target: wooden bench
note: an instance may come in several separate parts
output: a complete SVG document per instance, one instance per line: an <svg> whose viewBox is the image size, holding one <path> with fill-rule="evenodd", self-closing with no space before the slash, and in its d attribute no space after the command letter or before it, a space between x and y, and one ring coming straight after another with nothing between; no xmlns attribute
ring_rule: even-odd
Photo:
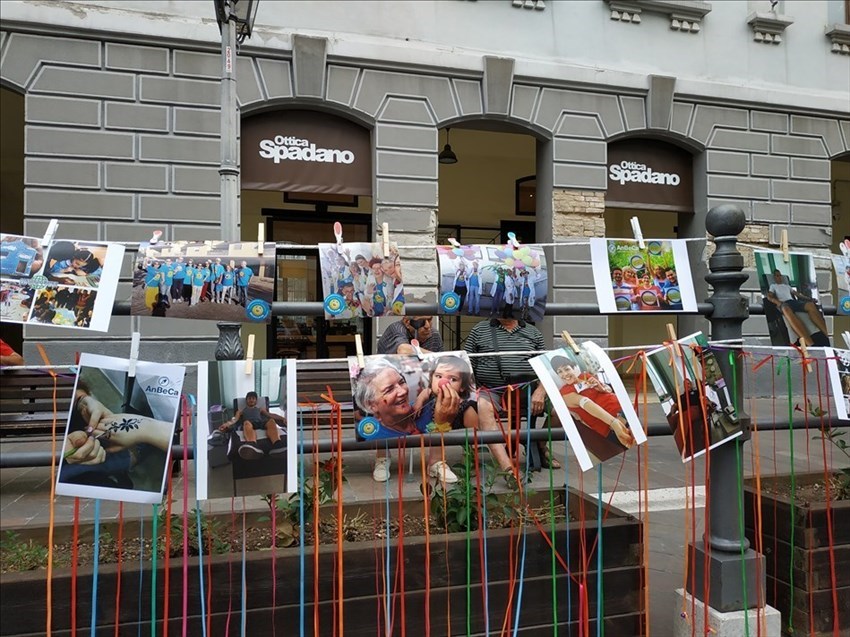
<svg viewBox="0 0 850 637"><path fill-rule="evenodd" d="M66 370L57 373L55 380L55 404L54 400L54 379L47 371L27 370L0 370L0 436L40 435L51 434L55 417L57 431L61 433L65 429L68 413L72 405L75 376Z"/></svg>
<svg viewBox="0 0 850 637"><path fill-rule="evenodd" d="M345 436L354 436L354 426L351 383L347 364L342 362L309 360L309 362L299 361L297 369L297 389L296 393L299 412L303 414L305 431L313 427L314 418L318 418L318 428L320 432L326 433L330 432L332 420L333 406L324 398L332 393L333 399L341 406L343 427L346 431Z"/></svg>

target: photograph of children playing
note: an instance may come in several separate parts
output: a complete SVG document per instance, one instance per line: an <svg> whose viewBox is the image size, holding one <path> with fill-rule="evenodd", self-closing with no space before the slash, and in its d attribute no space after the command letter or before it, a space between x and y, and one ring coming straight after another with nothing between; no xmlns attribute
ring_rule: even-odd
<svg viewBox="0 0 850 637"><path fill-rule="evenodd" d="M701 455L706 451L742 434L742 429L729 391L715 356L702 333L697 333L679 340L674 344L657 349L647 355L647 371L667 419L668 424L684 462Z"/></svg>
<svg viewBox="0 0 850 637"><path fill-rule="evenodd" d="M548 275L545 256L541 248L533 245L511 246L468 245L464 246L437 246L440 272L440 298L444 301L442 305L447 313L461 313L472 316L506 317L510 315L527 322L537 322L542 320L545 310L548 285ZM457 303L453 306L445 302L447 295Z"/></svg>
<svg viewBox="0 0 850 637"><path fill-rule="evenodd" d="M83 353L64 439L57 483L57 494L141 503L159 503L162 499L185 371L183 366L137 361L134 378L128 376L128 360Z"/></svg>
<svg viewBox="0 0 850 637"><path fill-rule="evenodd" d="M0 317L4 322L29 323L75 328L88 328L104 332L108 329L124 249L122 245L63 240L56 241L42 249L38 239L13 235L3 235L0 241L2 278L0 282Z"/></svg>
<svg viewBox="0 0 850 637"><path fill-rule="evenodd" d="M601 312L616 313L661 311L675 312L680 311L693 312L697 310L696 301L685 242L674 240L647 240L643 250L635 240L604 239L590 239L595 285Z"/></svg>
<svg viewBox="0 0 850 637"><path fill-rule="evenodd" d="M264 243L263 256L259 255L257 244L248 242L229 243L221 241L185 242L142 244L133 274L132 315L242 322L269 322L274 289L275 263L275 244Z"/></svg>
<svg viewBox="0 0 850 637"><path fill-rule="evenodd" d="M787 346L793 343L809 346L830 346L829 333L820 303L814 261L811 254L789 252L787 263L780 252L755 250L754 255L759 284L764 300L765 315L772 346Z"/></svg>
<svg viewBox="0 0 850 637"><path fill-rule="evenodd" d="M405 302L401 260L396 245L390 243L388 255L384 255L382 243L353 242L339 244L319 244L319 252L323 291L326 302L325 318L330 319L348 319L362 317L400 316L405 314ZM329 307L327 299L336 294L332 299L333 312L328 311Z"/></svg>
<svg viewBox="0 0 850 637"><path fill-rule="evenodd" d="M601 348L591 342L582 344L580 354L568 348L557 350L532 358L529 362L543 385L569 440L581 468L585 471L647 440L626 389L610 360Z"/></svg>
<svg viewBox="0 0 850 637"><path fill-rule="evenodd" d="M247 374L245 361L200 362L198 373L198 427L203 436L199 441L198 464L198 493L200 499L292 492L296 489L295 422L295 367L286 360L275 359L253 361Z"/></svg>

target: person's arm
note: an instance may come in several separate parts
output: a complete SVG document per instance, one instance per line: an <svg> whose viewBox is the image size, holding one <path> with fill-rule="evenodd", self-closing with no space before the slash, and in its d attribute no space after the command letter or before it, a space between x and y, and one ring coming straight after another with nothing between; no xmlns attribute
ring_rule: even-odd
<svg viewBox="0 0 850 637"><path fill-rule="evenodd" d="M260 408L260 412L263 417L267 419L271 419L280 424L285 424L286 421L284 417L273 413L268 410L264 408Z"/></svg>
<svg viewBox="0 0 850 637"><path fill-rule="evenodd" d="M168 422L128 413L122 413L113 415L101 421L98 426L92 433L103 432L108 432L108 437L102 439L104 447L109 454L139 444L147 444L155 447L163 451L168 451L170 447L173 433L173 424Z"/></svg>
<svg viewBox="0 0 850 637"><path fill-rule="evenodd" d="M241 410L237 410L232 418L221 425L219 428L220 431L227 431L232 428L233 425L238 422L242 414Z"/></svg>
<svg viewBox="0 0 850 637"><path fill-rule="evenodd" d="M22 356L18 353L10 348L9 349L9 353L0 354L0 366L21 366L25 364Z"/></svg>

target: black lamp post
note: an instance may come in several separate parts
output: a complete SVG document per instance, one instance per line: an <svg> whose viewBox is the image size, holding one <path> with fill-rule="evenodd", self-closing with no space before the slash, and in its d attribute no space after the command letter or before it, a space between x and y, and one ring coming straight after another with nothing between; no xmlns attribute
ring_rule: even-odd
<svg viewBox="0 0 850 637"><path fill-rule="evenodd" d="M237 154L238 109L236 95L235 60L238 45L251 36L258 6L260 0L214 0L217 21L221 32L221 152L220 156L221 198L220 202L222 238L227 241L236 241L240 239L238 197L239 172Z"/></svg>

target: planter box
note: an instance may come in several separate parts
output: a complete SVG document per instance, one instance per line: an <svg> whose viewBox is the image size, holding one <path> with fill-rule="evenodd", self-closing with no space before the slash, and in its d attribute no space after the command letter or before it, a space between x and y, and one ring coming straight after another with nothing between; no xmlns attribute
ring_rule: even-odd
<svg viewBox="0 0 850 637"><path fill-rule="evenodd" d="M832 520L832 551L829 539L827 507L826 502L798 503L792 510L791 498L765 492L765 487L790 487L790 475L762 478L761 510L762 514L762 549L765 555L767 580L766 603L781 612L783 634L804 637L833 637L834 616L837 602L838 625L842 636L850 634L850 501L831 502L829 507ZM756 504L755 482L751 478L744 485L746 534L752 546L756 548L755 520ZM797 488L817 483L824 478L823 473L795 475ZM836 583L834 596L831 561L834 565Z"/></svg>
<svg viewBox="0 0 850 637"><path fill-rule="evenodd" d="M385 635L384 608L389 603L393 634L400 634L402 621L411 635L423 635L426 604L426 573L430 574L430 623L432 635L465 634L483 635L486 627L478 533L432 534L428 544L424 537L405 537L402 551L403 577L399 565L400 551L397 540L390 540L390 597L384 593L387 551L385 542L344 543L344 633L346 637ZM487 531L487 589L490 631L496 635L504 622L511 599L511 626L519 606L521 635L552 636L553 607L557 608L559 635L578 635L578 587L558 565L553 587L551 549L534 525L526 528L524 537L507 529ZM603 623L606 634L622 637L641 635L644 622L640 521L612 507L603 525ZM252 635L271 634L272 625L294 635L300 621L300 552L298 548L277 550L277 588L273 601L271 552L251 552L246 558L247 598L247 627ZM4 610L0 619L0 636L44 634L46 574L42 571L3 576L0 586ZM319 634L332 634L337 607L336 546L323 544L318 551L318 581L314 581L314 548L305 547L305 633L313 635L314 620L319 622ZM212 557L210 579L205 561L205 581L213 583L209 606L212 635L225 634L229 604L231 634L239 631L241 596L241 555ZM140 593L138 564L124 565L121 576L120 634L136 634L140 623L144 633L150 630L150 564L146 564ZM116 566L106 564L99 569L98 635L113 635L115 618ZM53 636L70 635L70 572L66 569L53 572ZM180 634L182 619L182 558L171 559L169 634ZM581 534L579 522L557 524L554 541L564 559L568 545L570 564L575 568L579 561ZM77 629L87 632L91 617L91 569L79 569L77 581ZM202 635L197 558L189 562L189 635ZM591 631L595 634L597 572L595 553L587 580ZM518 571L511 583L511 559L518 566L524 540L526 544L521 606L518 600ZM583 538L589 551L596 538L595 519L587 519ZM161 618L164 573L161 567L157 575L157 613ZM596 501L585 499L588 518L596 514ZM405 506L411 514L422 502ZM570 493L571 505L581 496ZM467 573L467 552L472 557ZM314 584L319 593L314 604Z"/></svg>

